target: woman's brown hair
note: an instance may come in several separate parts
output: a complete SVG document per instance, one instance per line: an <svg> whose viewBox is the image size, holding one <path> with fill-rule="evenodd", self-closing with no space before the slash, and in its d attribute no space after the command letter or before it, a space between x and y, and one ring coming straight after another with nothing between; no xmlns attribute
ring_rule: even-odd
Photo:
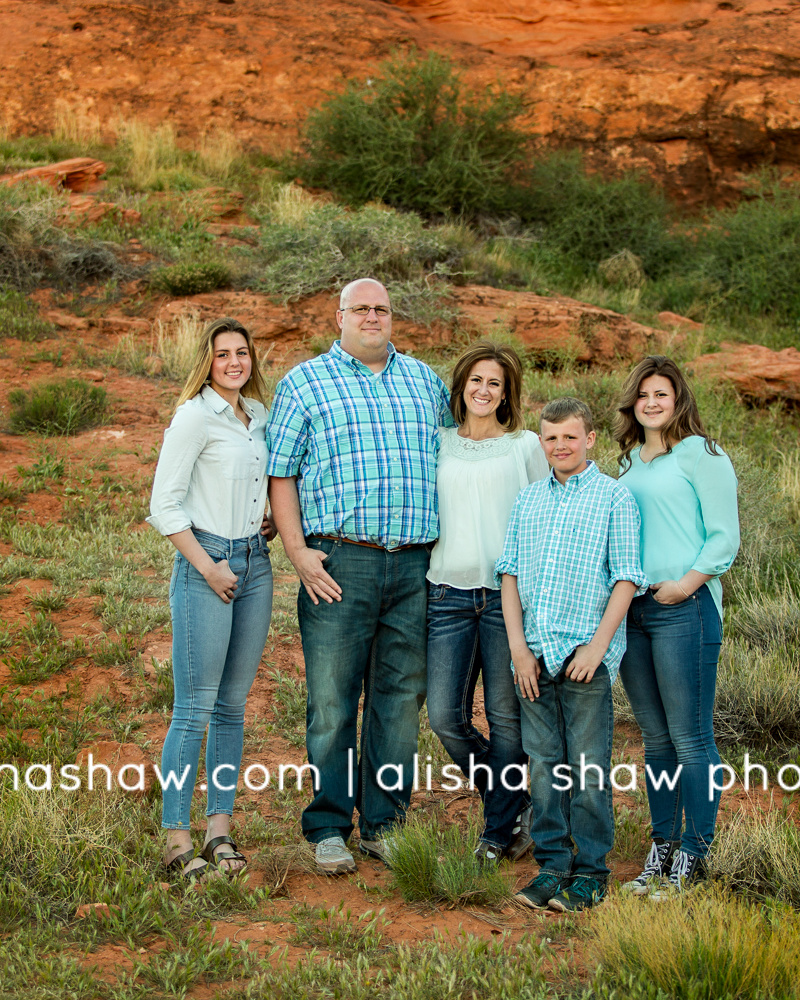
<svg viewBox="0 0 800 1000"><path fill-rule="evenodd" d="M267 388L257 362L254 342L250 333L241 323L231 317L224 317L209 324L203 331L198 342L194 363L177 402L176 407L197 395L208 381L214 354L214 343L217 335L228 332L241 334L245 337L252 366L250 377L240 391L241 395L256 399L266 406L267 398Z"/></svg>
<svg viewBox="0 0 800 1000"><path fill-rule="evenodd" d="M522 366L519 356L513 348L488 341L480 341L467 348L457 360L453 371L450 406L453 417L457 425L461 425L466 419L466 408L463 398L464 390L471 372L475 365L482 361L495 361L504 371L504 397L495 412L498 422L510 432L517 431L523 427L523 420L521 404Z"/></svg>
<svg viewBox="0 0 800 1000"><path fill-rule="evenodd" d="M719 454L715 444L708 434L699 415L694 394L682 371L672 359L657 354L645 358L634 368L624 383L613 430L614 437L621 449L617 460L624 472L631 466L630 452L645 441L644 429L636 418L634 410L642 382L652 376L666 377L671 383L675 393L675 407L673 415L661 432L667 455L672 449L672 445L692 435L704 437L708 452L715 455Z"/></svg>

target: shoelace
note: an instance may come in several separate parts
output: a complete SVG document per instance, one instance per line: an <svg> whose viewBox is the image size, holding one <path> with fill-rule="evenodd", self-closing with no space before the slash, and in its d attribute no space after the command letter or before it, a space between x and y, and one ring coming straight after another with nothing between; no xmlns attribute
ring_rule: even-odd
<svg viewBox="0 0 800 1000"><path fill-rule="evenodd" d="M653 842L642 872L636 881L647 881L652 878L657 876L661 876L663 864L669 852L670 846L669 842L660 845Z"/></svg>
<svg viewBox="0 0 800 1000"><path fill-rule="evenodd" d="M674 857L673 864L669 878L670 883L675 884L679 889L681 886L681 879L688 875L690 866L690 856L683 851L678 851Z"/></svg>
<svg viewBox="0 0 800 1000"><path fill-rule="evenodd" d="M562 881L562 877L551 873L542 873L534 879L534 885L549 889L560 885Z"/></svg>
<svg viewBox="0 0 800 1000"><path fill-rule="evenodd" d="M583 899L590 900L594 898L599 888L599 884L597 880L584 876L576 876L570 884L567 891L570 895L574 895Z"/></svg>

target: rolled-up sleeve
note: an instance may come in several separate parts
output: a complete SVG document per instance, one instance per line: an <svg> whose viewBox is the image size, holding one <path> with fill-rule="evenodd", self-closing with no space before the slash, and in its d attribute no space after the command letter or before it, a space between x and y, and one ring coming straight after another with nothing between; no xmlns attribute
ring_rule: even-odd
<svg viewBox="0 0 800 1000"><path fill-rule="evenodd" d="M309 434L308 420L291 386L283 379L278 386L270 413L266 431L266 436L269 458L267 471L269 475L281 478L298 476L308 446Z"/></svg>
<svg viewBox="0 0 800 1000"><path fill-rule="evenodd" d="M698 498L705 534L705 541L691 568L700 573L713 577L720 576L730 568L739 549L740 539L737 494L737 480L731 461L725 453L713 455L704 447L699 454L691 481Z"/></svg>
<svg viewBox="0 0 800 1000"><path fill-rule="evenodd" d="M520 497L518 497L512 509L506 533L503 551L500 557L496 562L494 573L494 582L497 587L501 587L503 574L518 577L518 559L520 512Z"/></svg>
<svg viewBox="0 0 800 1000"><path fill-rule="evenodd" d="M192 527L192 521L183 507L197 459L208 441L207 425L199 408L185 405L178 410L166 431L156 470L150 504L150 515L146 521L163 535L170 535Z"/></svg>
<svg viewBox="0 0 800 1000"><path fill-rule="evenodd" d="M637 596L644 594L649 586L641 565L640 544L640 531L641 519L637 503L631 493L623 486L618 485L617 494L612 502L609 514L608 545L609 584L612 588L618 581L628 581L634 583L637 588Z"/></svg>

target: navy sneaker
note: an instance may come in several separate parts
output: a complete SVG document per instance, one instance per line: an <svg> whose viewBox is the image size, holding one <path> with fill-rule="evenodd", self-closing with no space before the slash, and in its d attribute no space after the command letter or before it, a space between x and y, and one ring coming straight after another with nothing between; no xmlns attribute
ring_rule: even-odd
<svg viewBox="0 0 800 1000"><path fill-rule="evenodd" d="M569 883L570 877L551 872L540 872L531 882L515 894L513 898L523 904L533 909L547 909L549 900L553 897L565 886Z"/></svg>
<svg viewBox="0 0 800 1000"><path fill-rule="evenodd" d="M598 905L605 897L607 890L606 881L590 876L578 874L574 876L564 888L547 901L549 908L564 912L577 912Z"/></svg>

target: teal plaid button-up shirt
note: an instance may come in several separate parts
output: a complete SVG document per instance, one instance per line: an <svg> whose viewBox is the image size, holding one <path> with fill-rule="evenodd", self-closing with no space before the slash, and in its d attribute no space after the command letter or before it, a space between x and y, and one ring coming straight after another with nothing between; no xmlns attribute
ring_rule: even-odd
<svg viewBox="0 0 800 1000"><path fill-rule="evenodd" d="M503 552L494 569L498 586L504 573L516 577L523 614L523 623L527 644L554 677L575 647L589 643L596 632L615 584L622 579L635 583L640 594L647 590L647 581L641 567L639 551L640 515L635 501L626 487L601 473L592 461L585 470L562 484L552 475L523 489L513 506ZM624 620L612 639L603 661L613 684L627 643Z"/></svg>
<svg viewBox="0 0 800 1000"><path fill-rule="evenodd" d="M338 535L391 548L434 541L439 536L435 480L439 425L453 426L446 386L424 363L396 352L390 343L387 366L378 374L342 350L337 340L328 353L296 366L278 384L266 431L269 454L268 474L277 477L297 477L304 535Z"/></svg>

